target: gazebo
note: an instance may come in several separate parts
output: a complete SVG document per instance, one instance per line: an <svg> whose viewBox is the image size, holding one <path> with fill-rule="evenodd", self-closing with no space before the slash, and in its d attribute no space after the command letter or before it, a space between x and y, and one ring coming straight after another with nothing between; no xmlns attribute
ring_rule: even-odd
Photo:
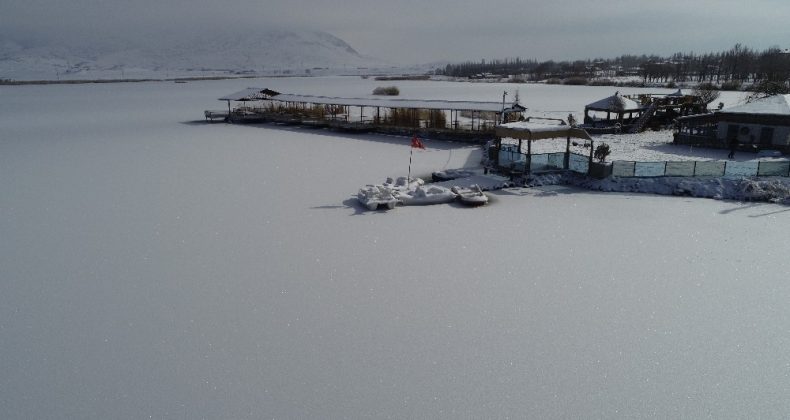
<svg viewBox="0 0 790 420"><path fill-rule="evenodd" d="M556 159L555 164L550 164L551 157L547 157L547 165L552 166L560 166L558 159L562 159L561 167L566 169L569 167L571 139L576 138L590 141L591 152L593 143L592 139L584 129L573 127L563 122L552 124L545 120L539 121L530 121L537 118L533 117L528 120L503 124L496 126L495 131L497 138L494 148L496 152L496 165L501 169L514 169L507 165L513 166L522 165L525 173L531 172L533 156L532 151L532 141L557 138L566 138L566 153L552 154ZM510 138L518 140L517 147L513 148L502 145L502 138ZM521 156L515 159L511 155L506 162L500 158L500 152ZM524 139L527 141L527 154L521 152ZM593 159L590 153L589 160Z"/></svg>
<svg viewBox="0 0 790 420"><path fill-rule="evenodd" d="M645 108L640 103L619 94L619 92L615 92L615 94L611 96L586 105L584 111L584 124L595 128L600 127L611 127L618 123L620 126L629 125L637 120ZM606 116L605 120L599 119L589 113L592 112L606 112Z"/></svg>

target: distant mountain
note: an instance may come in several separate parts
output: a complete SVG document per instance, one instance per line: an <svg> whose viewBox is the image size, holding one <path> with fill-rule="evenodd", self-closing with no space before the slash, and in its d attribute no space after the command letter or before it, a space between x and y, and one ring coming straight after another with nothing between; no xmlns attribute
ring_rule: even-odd
<svg viewBox="0 0 790 420"><path fill-rule="evenodd" d="M348 69L383 67L390 65L382 60L362 55L343 40L325 32L309 31L262 30L247 31L236 33L183 34L157 35L147 34L136 40L106 38L95 41L25 45L21 42L7 39L0 42L0 79L24 80L66 78L104 78L170 76L227 73L246 74L296 74L334 70L338 72Z"/></svg>

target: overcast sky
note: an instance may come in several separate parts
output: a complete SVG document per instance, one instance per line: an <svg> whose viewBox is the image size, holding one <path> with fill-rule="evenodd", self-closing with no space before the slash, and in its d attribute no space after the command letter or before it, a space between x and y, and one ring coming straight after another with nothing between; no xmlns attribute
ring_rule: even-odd
<svg viewBox="0 0 790 420"><path fill-rule="evenodd" d="M664 0L660 1L528 0L420 0L95 0L3 0L0 16L0 35L15 39L71 39L80 36L134 38L147 33L195 31L206 33L221 29L244 31L254 26L326 31L343 39L361 53L404 63L419 63L513 57L559 60L618 56L624 54L722 51L738 43L760 50L773 46L790 47L790 0Z"/></svg>

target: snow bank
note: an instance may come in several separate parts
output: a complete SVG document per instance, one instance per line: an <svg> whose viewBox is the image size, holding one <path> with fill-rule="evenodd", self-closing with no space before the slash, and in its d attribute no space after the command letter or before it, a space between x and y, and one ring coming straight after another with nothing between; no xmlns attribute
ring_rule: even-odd
<svg viewBox="0 0 790 420"><path fill-rule="evenodd" d="M598 191L611 192L643 193L665 195L687 196L725 200L750 201L759 201L790 205L790 179L784 178L763 178L759 179L741 178L674 177L636 178L626 178L610 177L600 180L569 172L540 175L535 175L528 178L525 185L530 186L559 185L571 185Z"/></svg>

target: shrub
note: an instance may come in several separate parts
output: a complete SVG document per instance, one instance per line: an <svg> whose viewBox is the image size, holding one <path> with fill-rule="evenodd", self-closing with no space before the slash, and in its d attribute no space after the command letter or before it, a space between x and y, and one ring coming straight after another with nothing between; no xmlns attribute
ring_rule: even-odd
<svg viewBox="0 0 790 420"><path fill-rule="evenodd" d="M760 82L753 85L751 89L752 91L761 96L770 96L780 94L786 94L790 93L790 89L788 87L785 83L765 80Z"/></svg>
<svg viewBox="0 0 790 420"><path fill-rule="evenodd" d="M373 94L375 95L379 95L398 96L400 92L399 93L399 89L395 86L388 86L386 87L377 87L373 90Z"/></svg>
<svg viewBox="0 0 790 420"><path fill-rule="evenodd" d="M707 82L708 83L701 83L692 90L692 94L699 97L704 104L708 104L716 100L720 95L720 93L715 85L711 83Z"/></svg>
<svg viewBox="0 0 790 420"><path fill-rule="evenodd" d="M548 84L562 84L562 80L558 78L549 78L551 79L547 79L545 83Z"/></svg>
<svg viewBox="0 0 790 420"><path fill-rule="evenodd" d="M606 156L610 155L611 151L610 146L606 143L600 143L596 148L593 155L595 159L602 163L605 162Z"/></svg>
<svg viewBox="0 0 790 420"><path fill-rule="evenodd" d="M731 81L725 82L721 84L721 90L728 91L736 91L740 90L741 86L741 82L736 80Z"/></svg>
<svg viewBox="0 0 790 420"><path fill-rule="evenodd" d="M608 79L602 78L604 79L594 79L590 81L589 80L589 85L592 86L614 86L615 82L609 79Z"/></svg>
<svg viewBox="0 0 790 420"><path fill-rule="evenodd" d="M624 87L646 87L645 83L643 81L639 81L631 80L632 81L627 81L620 83L617 84L617 86Z"/></svg>
<svg viewBox="0 0 790 420"><path fill-rule="evenodd" d="M569 77L571 78L566 78L563 82L563 84L568 85L585 85L589 84L587 78L581 77Z"/></svg>

